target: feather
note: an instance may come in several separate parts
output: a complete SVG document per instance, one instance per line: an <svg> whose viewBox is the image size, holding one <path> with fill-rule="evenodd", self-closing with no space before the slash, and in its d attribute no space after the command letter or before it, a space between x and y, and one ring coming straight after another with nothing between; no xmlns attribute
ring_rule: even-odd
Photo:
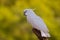
<svg viewBox="0 0 60 40"><path fill-rule="evenodd" d="M26 14L27 16L27 20L32 26L32 27L37 29L41 31L42 36L49 37L50 37L49 31L46 25L42 19L42 18L36 15L34 11L33 13L33 10L29 9L31 10L27 10Z"/></svg>

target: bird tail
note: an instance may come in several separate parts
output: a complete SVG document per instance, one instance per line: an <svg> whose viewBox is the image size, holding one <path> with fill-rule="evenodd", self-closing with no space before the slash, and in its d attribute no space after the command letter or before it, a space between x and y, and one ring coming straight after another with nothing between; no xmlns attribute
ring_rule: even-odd
<svg viewBox="0 0 60 40"><path fill-rule="evenodd" d="M50 34L48 33L44 33L42 30L41 32L41 36L44 37L50 37Z"/></svg>

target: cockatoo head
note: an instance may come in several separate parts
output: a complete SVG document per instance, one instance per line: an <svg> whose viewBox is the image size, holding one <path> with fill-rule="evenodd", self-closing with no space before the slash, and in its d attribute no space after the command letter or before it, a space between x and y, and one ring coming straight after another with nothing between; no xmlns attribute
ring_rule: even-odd
<svg viewBox="0 0 60 40"><path fill-rule="evenodd" d="M25 9L24 12L25 17L26 16L31 14L32 13L34 9Z"/></svg>

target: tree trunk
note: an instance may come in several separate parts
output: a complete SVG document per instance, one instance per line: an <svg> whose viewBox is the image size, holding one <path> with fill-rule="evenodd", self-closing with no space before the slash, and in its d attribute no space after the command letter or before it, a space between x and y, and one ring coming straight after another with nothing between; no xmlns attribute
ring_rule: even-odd
<svg viewBox="0 0 60 40"><path fill-rule="evenodd" d="M40 40L48 40L48 38L46 37L42 37L41 34L40 30L35 29L34 27L32 30L38 38Z"/></svg>

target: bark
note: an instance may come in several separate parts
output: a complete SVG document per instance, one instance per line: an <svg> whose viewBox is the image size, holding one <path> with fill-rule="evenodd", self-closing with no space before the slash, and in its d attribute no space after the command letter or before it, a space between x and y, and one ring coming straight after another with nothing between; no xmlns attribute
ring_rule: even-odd
<svg viewBox="0 0 60 40"><path fill-rule="evenodd" d="M42 37L41 34L40 30L35 29L34 27L32 30L38 38L40 40L48 40L48 38L46 37Z"/></svg>

